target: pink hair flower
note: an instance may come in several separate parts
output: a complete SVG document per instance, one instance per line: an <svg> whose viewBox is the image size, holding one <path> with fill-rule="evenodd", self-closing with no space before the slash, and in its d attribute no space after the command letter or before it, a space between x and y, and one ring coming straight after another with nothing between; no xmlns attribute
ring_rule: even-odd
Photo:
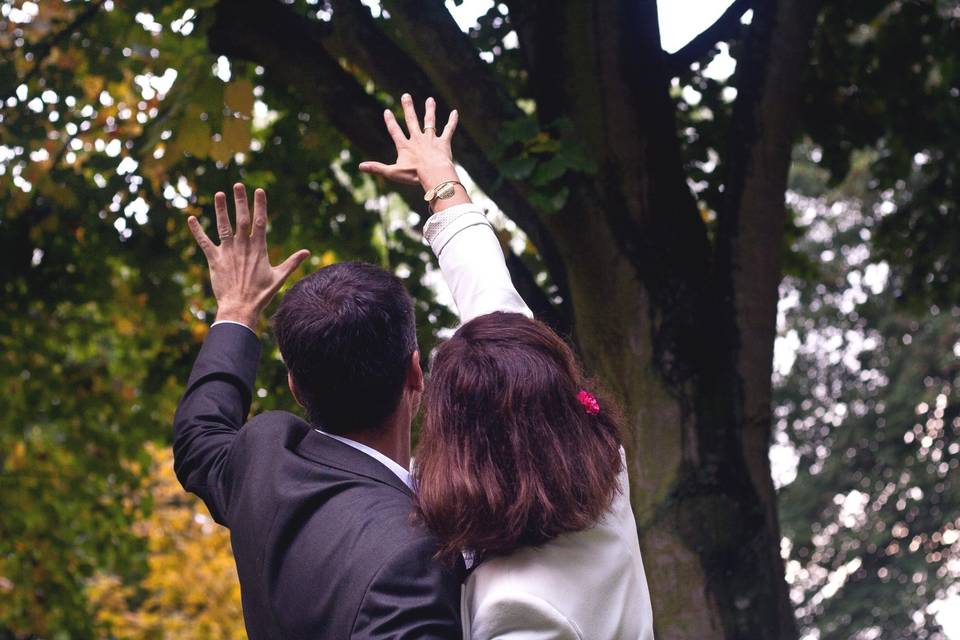
<svg viewBox="0 0 960 640"><path fill-rule="evenodd" d="M590 415L597 415L600 411L600 406L595 396L586 390L581 389L576 397L583 407L586 413Z"/></svg>

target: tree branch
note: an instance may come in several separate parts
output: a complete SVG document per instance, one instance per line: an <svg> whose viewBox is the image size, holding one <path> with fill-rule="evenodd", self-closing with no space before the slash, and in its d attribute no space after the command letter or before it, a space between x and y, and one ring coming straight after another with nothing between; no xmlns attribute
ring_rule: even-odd
<svg viewBox="0 0 960 640"><path fill-rule="evenodd" d="M528 268L522 259L513 252L507 245L503 247L507 266L514 284L521 296L531 309L536 318L551 326L559 335L568 337L572 336L574 327L569 305L559 307L552 302L544 291L537 283L534 275Z"/></svg>
<svg viewBox="0 0 960 640"><path fill-rule="evenodd" d="M493 158L503 120L520 116L521 112L510 100L490 67L479 59L477 50L456 24L443 4L399 0L384 4L391 16L390 20L376 21L358 0L334 0L334 22L337 26L323 44L333 55L347 58L379 87L397 94L405 90L421 96L439 95L444 103L459 106L466 115L454 143L455 155L474 180L524 231L537 248L564 301L561 314L571 315L567 275L554 239L527 197L528 185L503 179Z"/></svg>
<svg viewBox="0 0 960 640"><path fill-rule="evenodd" d="M396 151L381 125L384 105L365 91L356 78L337 62L336 56L348 56L362 48L380 52L391 59L385 60L378 55L361 54L362 71L377 83L383 82L389 86L404 86L407 79L423 84L422 93L429 94L434 87L414 60L381 34L375 23L365 21L361 14L348 8L334 17L344 18L347 29L335 36L336 24L311 21L274 0L231 0L217 5L215 20L208 33L208 41L213 52L256 62L264 67L270 80L295 88L302 97L315 105L336 128L365 156L371 158L391 158ZM517 185L500 179L499 171L474 140L469 129L457 134L454 154L471 176L526 233L538 249L564 300L569 300L564 266L553 240ZM486 108L468 116L464 121L497 124ZM409 203L419 202L419 197L410 190L397 189ZM347 44L352 36L356 41Z"/></svg>
<svg viewBox="0 0 960 640"><path fill-rule="evenodd" d="M741 18L748 10L752 10L758 0L735 0L713 24L694 38L679 50L667 56L667 67L671 76L676 76L686 71L692 63L701 59L719 42L737 37L742 31Z"/></svg>
<svg viewBox="0 0 960 640"><path fill-rule="evenodd" d="M441 110L444 104L463 105L460 96L444 97L436 84L414 58L392 41L359 0L335 0L334 5L334 22L336 26L324 40L323 45L333 56L347 58L380 88L395 95L405 91L421 98L431 95L442 97ZM478 123L483 129L498 128L502 125L488 109L479 105L469 108L454 142L455 156L478 184L527 234L542 253L547 255L548 267L559 280L563 281L559 260L551 260L555 255L550 238L538 217L538 213L529 203L523 191L523 186L502 179L496 166L490 157L489 150L484 150L471 133L471 125ZM446 114L438 111L438 119L441 123ZM467 96L473 98L474 92L467 90ZM465 40L465 36L457 29L460 38Z"/></svg>
<svg viewBox="0 0 960 640"><path fill-rule="evenodd" d="M43 41L31 51L35 61L31 68L20 81L21 84L26 83L36 75L43 63L55 47L79 29L87 22L92 19L103 5L104 0L95 0L69 24L51 37Z"/></svg>
<svg viewBox="0 0 960 640"><path fill-rule="evenodd" d="M721 341L734 347L732 392L742 398L743 410L741 433L730 436L741 446L752 482L766 507L767 528L778 536L775 491L771 481L768 451L771 427L771 400L772 350L776 334L776 310L783 263L783 238L786 215L784 200L792 148L800 106L800 84L796 82L809 58L809 47L821 1L817 0L765 0L756 2L754 17L741 55L735 79L738 95L733 114L725 163L724 200L719 208L716 253L719 292L731 308L724 310L717 325ZM780 594L781 620L793 620L785 586Z"/></svg>
<svg viewBox="0 0 960 640"><path fill-rule="evenodd" d="M468 131L488 157L492 157L499 140L500 131L503 123L524 115L510 98L488 64L482 61L476 48L461 30L441 0L384 0L383 4L390 14L390 25L403 47L429 77L437 93L469 115L460 126Z"/></svg>
<svg viewBox="0 0 960 640"><path fill-rule="evenodd" d="M330 0L334 13L332 28L324 39L323 46L335 57L348 60L351 66L373 81L378 89L397 97L405 91L417 98L424 98L430 95L435 95L436 89L427 75L403 49L390 39L371 14L369 9L358 0ZM447 115L438 111L438 122ZM444 110L445 102L440 100L439 109Z"/></svg>

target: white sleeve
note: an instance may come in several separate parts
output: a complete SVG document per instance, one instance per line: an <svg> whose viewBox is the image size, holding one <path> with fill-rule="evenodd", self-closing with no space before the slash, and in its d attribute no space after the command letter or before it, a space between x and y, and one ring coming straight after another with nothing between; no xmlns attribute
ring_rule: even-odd
<svg viewBox="0 0 960 640"><path fill-rule="evenodd" d="M468 639L473 640L583 640L584 636L576 625L545 600L533 595L522 593L515 593L484 603L471 622Z"/></svg>
<svg viewBox="0 0 960 640"><path fill-rule="evenodd" d="M462 324L478 316L498 311L519 313L532 318L532 313L513 285L498 238L480 207L470 203L451 207L431 217L424 226L424 236L437 256L442 273L451 290Z"/></svg>
<svg viewBox="0 0 960 640"><path fill-rule="evenodd" d="M257 336L257 332L252 328L243 323L237 321L229 320L219 320L211 323L211 328L219 324L234 324L245 328L253 333Z"/></svg>

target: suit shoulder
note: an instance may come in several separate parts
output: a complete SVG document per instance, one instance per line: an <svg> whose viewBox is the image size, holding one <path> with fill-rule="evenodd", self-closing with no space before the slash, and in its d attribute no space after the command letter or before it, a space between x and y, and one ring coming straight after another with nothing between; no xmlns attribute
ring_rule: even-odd
<svg viewBox="0 0 960 640"><path fill-rule="evenodd" d="M258 414L247 421L240 430L240 435L247 439L261 440L266 439L282 441L292 437L300 440L308 433L311 428L309 424L299 417L291 413L280 410L272 410Z"/></svg>

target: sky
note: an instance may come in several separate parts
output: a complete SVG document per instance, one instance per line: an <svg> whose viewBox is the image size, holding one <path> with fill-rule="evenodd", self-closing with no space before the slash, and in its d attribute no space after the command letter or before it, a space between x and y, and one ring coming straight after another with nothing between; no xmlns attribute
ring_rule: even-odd
<svg viewBox="0 0 960 640"><path fill-rule="evenodd" d="M680 48L695 36L712 24L732 2L732 0L658 0L658 7L662 46L668 52L673 52ZM475 24L477 16L481 15L496 3L492 0L466 0L458 6L454 6L452 1L448 0L446 4L461 27L465 29Z"/></svg>

